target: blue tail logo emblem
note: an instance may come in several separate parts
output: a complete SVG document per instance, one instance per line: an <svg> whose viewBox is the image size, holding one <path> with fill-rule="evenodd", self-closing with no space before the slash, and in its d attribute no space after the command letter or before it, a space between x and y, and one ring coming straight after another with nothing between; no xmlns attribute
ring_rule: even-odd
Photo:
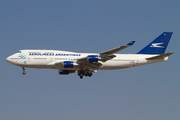
<svg viewBox="0 0 180 120"><path fill-rule="evenodd" d="M164 43L152 43L152 46L149 47L155 47L164 48L164 46L158 46L163 44Z"/></svg>

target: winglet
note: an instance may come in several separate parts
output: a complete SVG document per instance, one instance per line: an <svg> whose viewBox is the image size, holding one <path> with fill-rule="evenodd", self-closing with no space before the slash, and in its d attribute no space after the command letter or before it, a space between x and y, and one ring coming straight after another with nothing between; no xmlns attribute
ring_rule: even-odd
<svg viewBox="0 0 180 120"><path fill-rule="evenodd" d="M132 46L135 42L136 41L132 41L127 44L128 46Z"/></svg>

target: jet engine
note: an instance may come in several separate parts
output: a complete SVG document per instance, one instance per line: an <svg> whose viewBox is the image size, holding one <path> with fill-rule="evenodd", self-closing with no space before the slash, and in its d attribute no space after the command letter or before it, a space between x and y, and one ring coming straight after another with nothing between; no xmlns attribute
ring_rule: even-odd
<svg viewBox="0 0 180 120"><path fill-rule="evenodd" d="M90 55L87 57L87 61L90 62L98 62L98 55Z"/></svg>
<svg viewBox="0 0 180 120"><path fill-rule="evenodd" d="M73 68L74 67L73 62L74 61L64 61L63 64L64 68Z"/></svg>
<svg viewBox="0 0 180 120"><path fill-rule="evenodd" d="M71 73L75 73L75 70L66 70L60 69L59 72L60 75L67 75Z"/></svg>

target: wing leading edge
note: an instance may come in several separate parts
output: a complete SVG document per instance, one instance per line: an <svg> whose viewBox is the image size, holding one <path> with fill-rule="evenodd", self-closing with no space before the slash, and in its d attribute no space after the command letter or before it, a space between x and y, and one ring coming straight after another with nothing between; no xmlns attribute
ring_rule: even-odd
<svg viewBox="0 0 180 120"><path fill-rule="evenodd" d="M103 55L107 56L105 55L110 55L120 51L128 47L133 45L135 42L136 41L132 41L127 44L113 49L100 53L100 56L105 56Z"/></svg>

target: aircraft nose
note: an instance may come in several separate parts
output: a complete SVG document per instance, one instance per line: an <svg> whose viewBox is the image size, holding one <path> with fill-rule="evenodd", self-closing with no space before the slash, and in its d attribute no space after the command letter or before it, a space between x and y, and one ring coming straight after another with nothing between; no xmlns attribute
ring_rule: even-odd
<svg viewBox="0 0 180 120"><path fill-rule="evenodd" d="M14 55L12 55L8 57L7 56L6 61L9 63L15 65L17 62L17 60Z"/></svg>
<svg viewBox="0 0 180 120"><path fill-rule="evenodd" d="M8 62L10 62L10 57L7 57L6 60Z"/></svg>

